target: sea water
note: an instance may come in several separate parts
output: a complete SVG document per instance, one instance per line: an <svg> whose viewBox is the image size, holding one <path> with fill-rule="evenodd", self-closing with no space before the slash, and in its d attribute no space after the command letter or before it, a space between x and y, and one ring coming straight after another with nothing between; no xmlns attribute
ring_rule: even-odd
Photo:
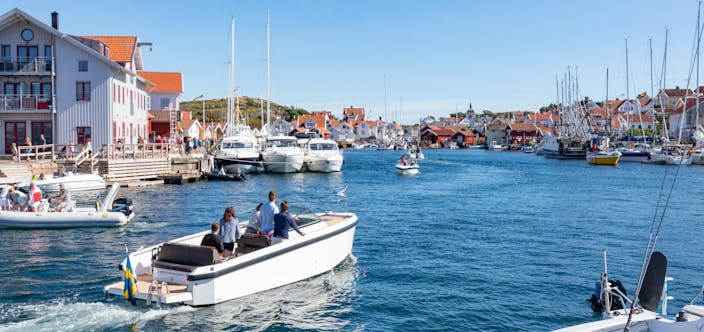
<svg viewBox="0 0 704 332"><path fill-rule="evenodd" d="M123 228L47 230L0 230L0 330L6 331L263 330L369 330L540 331L595 320L587 301L603 268L602 249L607 250L610 277L620 279L632 295L650 229L658 204L669 200L657 248L668 257L668 275L675 279L670 283L671 313L690 301L704 282L704 257L701 243L704 179L704 167L643 165L623 162L618 167L594 166L582 161L558 161L531 154L474 150L424 150L426 160L420 161L421 175L397 176L394 165L401 151L346 150L342 173L329 174L252 175L244 182L205 182L120 190L119 196L133 197L137 218ZM278 190L280 200L319 211L352 211L359 217L352 256L328 273L286 286L209 307L129 307L122 298L104 299L103 286L120 280L117 267L124 254L126 244L131 251L205 229L220 218L226 206L233 206L241 221L247 220L257 203L265 200L269 190ZM347 197L335 195L346 187Z"/></svg>

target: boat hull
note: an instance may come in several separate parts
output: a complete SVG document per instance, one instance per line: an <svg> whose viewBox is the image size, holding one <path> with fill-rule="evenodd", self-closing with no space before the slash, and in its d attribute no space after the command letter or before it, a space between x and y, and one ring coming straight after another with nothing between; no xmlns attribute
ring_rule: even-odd
<svg viewBox="0 0 704 332"><path fill-rule="evenodd" d="M396 165L397 173L400 175L408 176L409 175L416 175L420 173L418 165L408 166L400 165Z"/></svg>
<svg viewBox="0 0 704 332"><path fill-rule="evenodd" d="M132 218L133 214L129 217L120 212L112 212L108 211L104 212L91 211L61 212L39 212L35 213L31 212L0 211L0 227L9 228L22 228L27 229L38 228L42 229L55 228L99 227L117 227L126 225Z"/></svg>
<svg viewBox="0 0 704 332"><path fill-rule="evenodd" d="M46 180L34 181L40 189L45 192L56 192L60 191L59 184L63 183L68 190L73 191L102 190L104 190L106 186L105 180L102 176L95 174L78 174L74 175L70 175L62 177L57 177ZM19 186L28 186L28 182L23 184Z"/></svg>
<svg viewBox="0 0 704 332"><path fill-rule="evenodd" d="M327 214L338 219L331 222L323 221L300 228L307 236L301 236L291 231L289 240L260 249L217 264L199 267L190 272L162 269L154 266L154 280L167 283L170 289L183 288L184 292L175 295L153 296L143 292L138 292L135 297L140 300L157 300L165 304L183 304L193 306L203 306L215 304L268 290L316 276L332 269L351 254L357 222L356 215L349 213ZM151 271L151 262L152 252L164 244L160 244L131 254L130 259L134 272L138 276ZM168 242L197 245L207 232L202 232ZM105 287L105 293L122 297L122 281ZM120 269L124 271L124 259Z"/></svg>
<svg viewBox="0 0 704 332"><path fill-rule="evenodd" d="M620 159L620 153L616 152L611 153L600 153L588 154L586 157L587 162L591 164L598 165L608 165L613 166L617 165Z"/></svg>
<svg viewBox="0 0 704 332"><path fill-rule="evenodd" d="M302 153L300 154L278 153L268 153L262 155L264 164L265 171L269 173L293 173L302 171L304 157Z"/></svg>
<svg viewBox="0 0 704 332"><path fill-rule="evenodd" d="M641 151L621 151L622 157L621 155L620 161L627 162L639 162L647 160L651 157L649 152Z"/></svg>
<svg viewBox="0 0 704 332"><path fill-rule="evenodd" d="M238 174L243 172L246 173L255 173L261 171L261 163L258 155L254 156L242 157L226 155L220 154L214 158L215 164L224 167L228 172Z"/></svg>
<svg viewBox="0 0 704 332"><path fill-rule="evenodd" d="M332 157L320 159L309 159L305 161L305 166L307 171L316 172L328 173L335 172L340 172L341 168L343 164L343 160L341 156L337 157Z"/></svg>

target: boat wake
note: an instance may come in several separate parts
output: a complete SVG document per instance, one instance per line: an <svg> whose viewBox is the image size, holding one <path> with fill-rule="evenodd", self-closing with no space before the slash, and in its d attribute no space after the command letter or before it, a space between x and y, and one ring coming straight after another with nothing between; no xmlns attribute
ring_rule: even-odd
<svg viewBox="0 0 704 332"><path fill-rule="evenodd" d="M176 313L197 310L191 307L178 307L159 309L150 309L145 311L144 307L138 308L115 304L95 302L86 303L82 302L76 303L69 303L65 300L57 300L49 302L36 304L0 304L0 324L5 325L0 328L1 331L77 331L110 329L120 327L138 328L143 323Z"/></svg>

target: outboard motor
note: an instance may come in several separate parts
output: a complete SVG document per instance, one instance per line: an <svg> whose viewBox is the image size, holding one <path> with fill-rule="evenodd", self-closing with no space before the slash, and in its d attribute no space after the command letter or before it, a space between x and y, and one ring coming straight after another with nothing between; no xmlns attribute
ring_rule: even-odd
<svg viewBox="0 0 704 332"><path fill-rule="evenodd" d="M615 294L611 292L607 292L607 296L609 297L609 301L607 302L611 304L610 308L605 308L606 303L607 303L606 299L601 297L602 291L600 282L596 282L595 294L592 294L591 298L587 300L591 303L591 308L595 313L602 312L607 312L612 310L616 310L623 309L623 302L619 300L620 296ZM627 297L627 292L620 280L614 279L607 281L611 287L616 287L620 293Z"/></svg>
<svg viewBox="0 0 704 332"><path fill-rule="evenodd" d="M131 198L118 198L114 200L112 204L111 211L116 212L120 212L124 214L128 217L133 213L133 203Z"/></svg>

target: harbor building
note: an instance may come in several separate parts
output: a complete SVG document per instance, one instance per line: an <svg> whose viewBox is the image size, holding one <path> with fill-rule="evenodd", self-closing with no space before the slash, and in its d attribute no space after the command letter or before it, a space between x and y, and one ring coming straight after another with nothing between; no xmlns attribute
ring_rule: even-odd
<svg viewBox="0 0 704 332"><path fill-rule="evenodd" d="M140 137L147 138L150 131L148 113L152 105L150 94L157 86L138 73L144 69L141 46L152 44L140 42L137 36L82 36L66 34L60 30L58 13L51 13L51 26L16 8L0 16L0 125L4 130L0 140L6 154L11 153L11 144L24 145L26 136L30 138L33 145L41 144L40 134L44 134L47 144L85 144L89 139L94 150L98 149L104 144L116 143L119 139L127 144L136 143Z"/></svg>

